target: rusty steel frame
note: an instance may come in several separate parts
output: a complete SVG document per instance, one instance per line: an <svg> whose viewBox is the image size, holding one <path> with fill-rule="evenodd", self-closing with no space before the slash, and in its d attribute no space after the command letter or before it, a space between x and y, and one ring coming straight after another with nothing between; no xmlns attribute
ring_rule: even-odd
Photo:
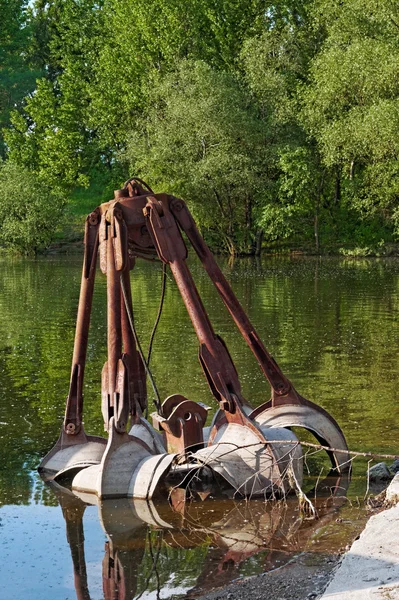
<svg viewBox="0 0 399 600"><path fill-rule="evenodd" d="M344 452L340 455L331 453L332 464L339 470L347 469L346 441L338 425L328 412L299 394L266 349L202 237L188 208L184 201L171 195L154 193L143 188L141 182L131 179L123 189L115 191L114 199L101 205L87 217L85 235L85 252L72 364L71 380L63 426L59 441L40 466L44 470L49 457L67 446L92 440L106 444L105 439L86 436L82 425L83 397L82 391L97 257L99 252L101 271L107 275L107 336L108 357L102 373L102 408L105 430L109 430L111 420L117 433L126 434L129 418L132 425L140 418L147 405L145 368L136 344L129 317L132 312L129 274L137 258L158 259L169 265L199 340L199 359L211 391L221 410L213 425L208 444L212 444L221 428L229 424L237 425L249 428L258 440L265 443L266 451L271 452L259 423L269 411L276 411L298 407L305 408L315 422L308 427L305 419L299 419L299 425L311 430L322 444L331 446L331 440L337 441ZM271 387L271 399L254 410L242 395L238 374L224 341L214 331L186 261L187 251L182 232L186 235L244 339L252 351ZM202 431L205 416L193 402L182 397L182 409L175 404L168 414L155 419L158 428L164 431L171 450L180 451L203 444ZM121 280L127 295L127 302L122 293ZM287 420L286 427L298 424Z"/></svg>

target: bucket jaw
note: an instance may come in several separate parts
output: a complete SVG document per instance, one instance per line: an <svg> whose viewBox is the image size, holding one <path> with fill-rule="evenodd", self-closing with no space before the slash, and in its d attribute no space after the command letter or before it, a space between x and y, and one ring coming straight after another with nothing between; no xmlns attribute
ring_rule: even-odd
<svg viewBox="0 0 399 600"><path fill-rule="evenodd" d="M278 428L273 430L265 428L261 430L262 438L258 436L248 427L241 427L233 423L221 428L218 437L212 445L195 453L195 458L203 464L223 477L231 487L234 497L256 498L281 497L293 490L295 480L301 486L303 469L302 462L302 451L296 436L286 429ZM277 449L267 442L267 436L272 440L287 441L287 445L282 445Z"/></svg>
<svg viewBox="0 0 399 600"><path fill-rule="evenodd" d="M40 465L38 470L44 480L49 481L58 478L65 478L80 470L100 463L106 447L107 441L103 438L95 436L87 436L82 426L80 432L76 436L70 437L62 430L59 438L52 450L45 456Z"/></svg>
<svg viewBox="0 0 399 600"><path fill-rule="evenodd" d="M72 490L80 492L95 494L100 498L119 497L132 497L150 499L154 493L162 477L171 465L175 455L164 452L160 454L154 454L159 443L156 437L157 433L153 432L153 443L148 444L143 440L144 434L141 438L125 433L121 433L117 431L114 417L111 417L108 443L100 463L79 471L72 481ZM147 440L151 430L146 428Z"/></svg>
<svg viewBox="0 0 399 600"><path fill-rule="evenodd" d="M96 209L86 219L84 243L85 249L75 336L69 392L67 397L64 421L59 438L55 445L41 462L38 469L45 480L69 476L79 470L100 462L102 458L107 442L103 437L91 436L85 433L82 421L83 405L83 385L91 311L99 241L100 210Z"/></svg>
<svg viewBox="0 0 399 600"><path fill-rule="evenodd" d="M252 412L250 416L262 427L275 428L302 428L312 433L321 446L328 448L327 453L330 459L332 467L341 473L350 472L351 462L345 438L338 424L327 411L311 402L297 395L296 402L288 403L291 401L286 402L276 403L269 402L259 407Z"/></svg>
<svg viewBox="0 0 399 600"><path fill-rule="evenodd" d="M235 404L234 413L227 411L220 418L216 420L210 432L207 448L197 451L194 456L200 461L223 477L233 489L236 497L254 498L259 497L283 497L297 486L302 485L303 472L302 451L299 441L289 429L260 427L258 423L249 419L235 397L230 398Z"/></svg>

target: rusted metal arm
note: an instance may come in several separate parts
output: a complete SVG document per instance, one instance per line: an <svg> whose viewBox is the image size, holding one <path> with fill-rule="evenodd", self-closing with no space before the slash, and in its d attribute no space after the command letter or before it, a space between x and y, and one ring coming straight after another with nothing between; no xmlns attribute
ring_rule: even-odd
<svg viewBox="0 0 399 600"><path fill-rule="evenodd" d="M127 252L127 245L123 221L121 217L121 213L115 203L102 217L101 233L100 238L102 259L101 264L102 270L106 272L107 280L107 361L104 366L102 374L102 410L105 429L108 430L111 417L115 417L116 429L121 432L125 431L129 412L129 401L126 368L122 360L121 300L120 274L126 266Z"/></svg>
<svg viewBox="0 0 399 600"><path fill-rule="evenodd" d="M235 295L198 230L194 220L187 206L180 198L169 197L169 206L180 227L187 236L227 308L246 342L254 354L264 374L272 387L272 401L275 396L285 396L290 393L295 395L295 399L299 398L288 378L283 374L273 357L267 351L246 314Z"/></svg>
<svg viewBox="0 0 399 600"><path fill-rule="evenodd" d="M66 409L63 428L65 433L69 435L77 435L80 431L82 426L83 396L82 392L90 321L99 240L99 231L100 213L97 209L86 218L84 243L85 247L84 260L81 283L74 347L69 393L67 398Z"/></svg>
<svg viewBox="0 0 399 600"><path fill-rule="evenodd" d="M237 401L241 404L246 403L241 394L241 388L236 370L223 340L215 334L196 287L191 274L186 264L187 250L175 219L168 207L168 196L158 194L157 197L149 196L144 212L147 219L147 226L158 254L162 261L169 264L190 317L200 343L199 358L209 385L214 396L224 410L235 412Z"/></svg>
<svg viewBox="0 0 399 600"><path fill-rule="evenodd" d="M129 325L127 311L121 288L121 276L123 279L128 302L131 307L130 278L129 274L131 266L128 255L127 229L119 203L115 203L103 214L100 234L101 250L101 267L107 276L107 336L108 359L104 366L102 377L102 410L106 429L108 429L110 419L114 415L116 428L120 433L126 430L129 414L133 417L146 406L146 383L143 365L135 344L133 333Z"/></svg>

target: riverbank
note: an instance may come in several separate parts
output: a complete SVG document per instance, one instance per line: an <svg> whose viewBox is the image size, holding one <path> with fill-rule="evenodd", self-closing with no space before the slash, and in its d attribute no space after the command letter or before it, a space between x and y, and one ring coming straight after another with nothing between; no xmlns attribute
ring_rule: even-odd
<svg viewBox="0 0 399 600"><path fill-rule="evenodd" d="M264 241L261 250L261 256L332 256L354 258L399 256L399 243L393 241L391 237L372 237L359 240L353 236L341 238L336 236L328 236L320 240L320 244L317 248L313 239L306 239L297 236L287 239L280 239L268 242ZM113 191L109 188L103 188L99 181L87 188L77 188L72 195L69 202L65 219L52 244L45 252L49 254L77 254L82 252L85 221L87 215L97 206L103 202L109 201L113 196ZM218 250L213 247L212 251L217 254Z"/></svg>
<svg viewBox="0 0 399 600"><path fill-rule="evenodd" d="M370 518L363 532L344 556L337 570L320 600L399 600L399 547L398 543L399 533L399 475L397 475L391 483L386 492L386 501L390 508Z"/></svg>
<svg viewBox="0 0 399 600"><path fill-rule="evenodd" d="M276 244L269 246L263 246L260 256L255 258L270 256L277 257L281 256L286 257L312 257L316 256L333 257L353 259L372 258L380 258L395 257L399 256L399 244L388 244L379 247L369 246L350 246L330 245L317 249L311 246L292 246L285 244L280 245ZM83 253L83 249L84 227L83 223L70 223L64 227L62 233L58 234L56 238L50 246L41 254L50 255L78 255ZM247 258L253 255L235 256L235 258ZM218 255L217 251L213 250L214 254ZM229 254L224 256L229 259Z"/></svg>
<svg viewBox="0 0 399 600"><path fill-rule="evenodd" d="M328 555L306 552L294 558L288 563L281 567L257 576L247 578L233 583L222 589L217 590L202 596L197 600L314 600L322 594L331 579L340 560L339 556L335 554Z"/></svg>
<svg viewBox="0 0 399 600"><path fill-rule="evenodd" d="M281 567L257 576L237 581L224 588L202 596L199 600L353 600L399 600L399 546L397 542L399 535L399 475L397 475L385 492L386 509L371 516L363 531L343 555L305 552L295 557L288 563Z"/></svg>

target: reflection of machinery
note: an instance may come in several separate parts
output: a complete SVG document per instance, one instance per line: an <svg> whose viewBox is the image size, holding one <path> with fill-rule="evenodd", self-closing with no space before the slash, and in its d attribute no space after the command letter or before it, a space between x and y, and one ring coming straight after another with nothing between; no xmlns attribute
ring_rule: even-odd
<svg viewBox="0 0 399 600"><path fill-rule="evenodd" d="M96 496L83 494L79 497L56 484L52 485L64 513L74 569L75 583L78 600L90 600L87 582L83 540L83 515L87 503L98 502L99 519L107 538L103 563L103 584L104 600L130 600L155 587L160 587L174 575L179 579L179 569L187 560L187 551L199 547L199 554L195 556L196 576L186 587L192 597L226 584L238 575L238 566L251 557L258 556L260 570L267 571L291 559L293 555L305 550L315 533L332 521L344 501L348 482L348 477L330 476L320 484L312 500L317 508L318 519L304 520L299 513L297 501L269 503L263 501L243 502L222 501L177 503L175 509L169 503L156 504L151 501L132 499L111 499L99 501ZM166 591L161 595L167 597Z"/></svg>
<svg viewBox="0 0 399 600"><path fill-rule="evenodd" d="M97 493L98 497L120 496L150 498L166 476L171 476L173 482L208 478L220 478L241 496L254 497L275 492L281 494L300 484L302 477L302 450L291 427L302 427L311 431L322 444L339 450L330 452L331 463L340 472L349 468L346 442L338 425L326 411L299 395L263 345L202 238L185 203L170 195L154 193L138 180L132 179L116 192L113 200L98 207L86 220L85 253L70 386L64 423L58 443L39 465L44 477L49 479L67 474L74 475L72 489ZM150 372L141 352L134 326L131 302L130 276L136 257L156 258L169 265L187 309L200 343L199 358L212 393L220 408L209 429L204 428L207 412L203 406L178 394L168 397L154 417L155 430L142 416L147 405L146 377ZM254 411L243 397L237 372L223 340L214 332L186 262L187 250L181 232L187 236L244 338L256 357L272 389L271 400ZM102 373L102 409L108 440L86 435L82 423L83 400L82 393L89 325L98 248L101 268L107 277L108 323L108 358Z"/></svg>

